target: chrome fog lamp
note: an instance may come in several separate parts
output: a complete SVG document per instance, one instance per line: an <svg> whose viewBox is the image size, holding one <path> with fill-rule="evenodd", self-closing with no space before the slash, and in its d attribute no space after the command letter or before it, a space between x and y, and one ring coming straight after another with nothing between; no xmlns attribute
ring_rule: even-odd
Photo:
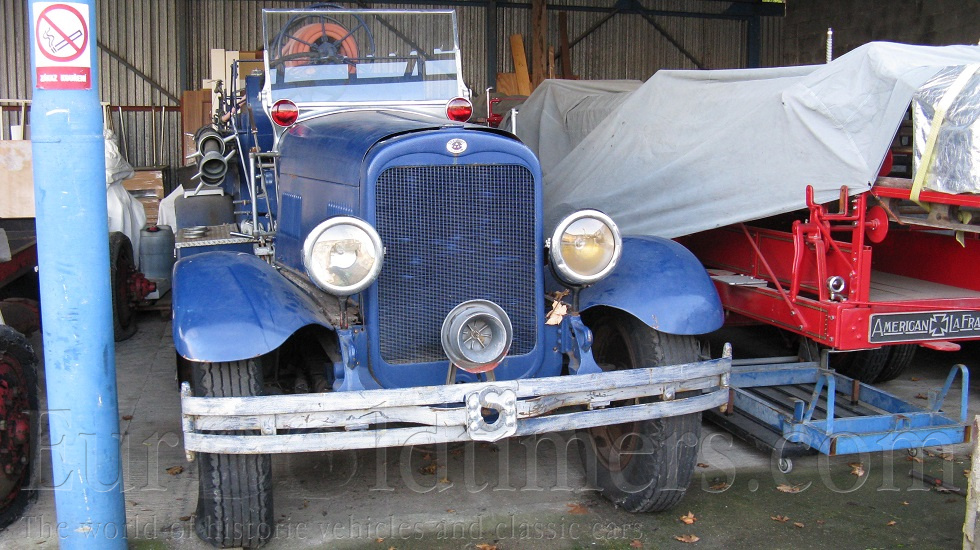
<svg viewBox="0 0 980 550"><path fill-rule="evenodd" d="M581 210L566 217L556 226L550 241L550 252L552 264L557 276L568 284L577 285L591 284L607 276L615 268L622 251L622 240L618 228L609 216L597 210Z"/></svg>
<svg viewBox="0 0 980 550"><path fill-rule="evenodd" d="M347 296L358 293L368 287L377 277L381 270L383 258L383 247L380 236L370 224L357 218L341 216L328 219L317 226L307 237L304 244L304 265L312 281L323 290L338 296Z"/></svg>
<svg viewBox="0 0 980 550"><path fill-rule="evenodd" d="M506 312L495 303L485 300L471 300L458 305L449 313L444 321L441 332L442 345L451 363L460 369L473 373L487 372L498 366L508 352L512 342L513 334L512 324Z"/></svg>

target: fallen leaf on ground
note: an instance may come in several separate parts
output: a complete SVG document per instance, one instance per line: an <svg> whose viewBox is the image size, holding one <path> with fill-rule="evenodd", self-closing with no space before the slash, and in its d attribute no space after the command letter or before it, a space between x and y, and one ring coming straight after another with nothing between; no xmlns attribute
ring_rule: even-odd
<svg viewBox="0 0 980 550"><path fill-rule="evenodd" d="M700 540L698 536L691 534L685 534L687 535L674 536L675 539L681 542L688 543L694 543Z"/></svg>
<svg viewBox="0 0 980 550"><path fill-rule="evenodd" d="M818 520L815 522L819 525L823 525L827 522L824 520Z"/></svg>
<svg viewBox="0 0 980 550"><path fill-rule="evenodd" d="M709 465L705 463L697 463L697 467L702 468L709 468Z"/></svg>
<svg viewBox="0 0 980 550"><path fill-rule="evenodd" d="M801 486L797 485L779 484L781 485L777 485L776 489L781 492L788 493L798 493L802 490Z"/></svg>
<svg viewBox="0 0 980 550"><path fill-rule="evenodd" d="M569 508L568 513L574 515L584 515L588 513L588 508L580 503L568 503L566 506Z"/></svg>
<svg viewBox="0 0 980 550"><path fill-rule="evenodd" d="M686 515L679 517L680 521L688 525L695 523L697 519L690 510Z"/></svg>
<svg viewBox="0 0 980 550"><path fill-rule="evenodd" d="M794 522L794 527L799 528L803 529L805 526L806 525L800 522Z"/></svg>
<svg viewBox="0 0 980 550"><path fill-rule="evenodd" d="M428 461L432 459L432 458L431 454L427 453L424 453L422 456L422 460L424 461Z"/></svg>
<svg viewBox="0 0 980 550"><path fill-rule="evenodd" d="M893 520L886 523L886 526L893 526L897 524L897 522Z"/></svg>
<svg viewBox="0 0 980 550"><path fill-rule="evenodd" d="M910 504L908 501L904 501L903 500L902 505L907 506Z"/></svg>
<svg viewBox="0 0 980 550"><path fill-rule="evenodd" d="M772 516L769 518L775 521L783 523L787 522L790 518L782 515L775 515L777 516Z"/></svg>
<svg viewBox="0 0 980 550"><path fill-rule="evenodd" d="M950 461L950 462L954 461L955 457L953 453L944 452L939 454L939 457L946 461Z"/></svg>
<svg viewBox="0 0 980 550"><path fill-rule="evenodd" d="M919 393L915 395L915 398L918 399L927 400L928 398L927 396L921 393Z"/></svg>
<svg viewBox="0 0 980 550"><path fill-rule="evenodd" d="M918 377L910 377L910 381L916 382L914 381L918 381L921 379Z"/></svg>
<svg viewBox="0 0 980 550"><path fill-rule="evenodd" d="M189 521L191 518L191 516L182 516L178 518L181 521Z"/></svg>
<svg viewBox="0 0 980 550"><path fill-rule="evenodd" d="M858 477L862 477L866 474L862 463L847 463L851 468L851 474Z"/></svg>
<svg viewBox="0 0 980 550"><path fill-rule="evenodd" d="M457 511L454 509L447 509L446 512L449 513L454 513Z"/></svg>
<svg viewBox="0 0 980 550"><path fill-rule="evenodd" d="M728 489L730 485L726 482L719 482L709 487L710 490L718 491L722 491Z"/></svg>
<svg viewBox="0 0 980 550"><path fill-rule="evenodd" d="M914 456L908 456L907 455L906 460L913 462L922 463L924 462L922 458Z"/></svg>
<svg viewBox="0 0 980 550"><path fill-rule="evenodd" d="M485 543L481 543L474 546L478 550L497 550L497 545L493 544Z"/></svg>
<svg viewBox="0 0 980 550"><path fill-rule="evenodd" d="M643 545L641 541L637 539L635 539L631 541L630 546L632 548L643 548Z"/></svg>
<svg viewBox="0 0 980 550"><path fill-rule="evenodd" d="M441 484L449 484L452 482L447 478L449 477L444 477L439 480L440 485Z"/></svg>
<svg viewBox="0 0 980 550"><path fill-rule="evenodd" d="M133 416L131 415L125 415L121 417L123 418L122 419L126 421L132 420Z"/></svg>
<svg viewBox="0 0 980 550"><path fill-rule="evenodd" d="M453 449L450 453L453 457L457 457L461 456L464 452L464 448L456 448L458 449Z"/></svg>
<svg viewBox="0 0 980 550"><path fill-rule="evenodd" d="M419 470L420 473L424 475L435 475L437 468L437 463L433 463L426 466L421 467Z"/></svg>
<svg viewBox="0 0 980 550"><path fill-rule="evenodd" d="M376 538L376 543L380 543L384 542L384 538Z"/></svg>
<svg viewBox="0 0 980 550"><path fill-rule="evenodd" d="M171 475L177 475L183 472L185 469L181 466L174 466L169 468L168 469L167 467L166 472Z"/></svg>

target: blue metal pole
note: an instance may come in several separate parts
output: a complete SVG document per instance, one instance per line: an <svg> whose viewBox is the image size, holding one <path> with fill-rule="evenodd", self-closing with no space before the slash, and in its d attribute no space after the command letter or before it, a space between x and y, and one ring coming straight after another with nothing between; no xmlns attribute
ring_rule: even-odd
<svg viewBox="0 0 980 550"><path fill-rule="evenodd" d="M30 1L30 44L34 87L31 113L33 162L45 373L55 500L61 548L124 549L127 543L120 450L110 289L103 125L98 83L95 0L71 0L64 2Z"/></svg>

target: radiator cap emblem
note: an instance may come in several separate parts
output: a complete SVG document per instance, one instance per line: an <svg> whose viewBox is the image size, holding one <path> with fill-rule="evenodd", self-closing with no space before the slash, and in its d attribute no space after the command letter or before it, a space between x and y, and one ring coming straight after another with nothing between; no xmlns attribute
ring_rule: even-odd
<svg viewBox="0 0 980 550"><path fill-rule="evenodd" d="M466 141L460 138L455 138L448 141L446 145L447 150L452 154L457 155L462 154L467 149L467 145Z"/></svg>

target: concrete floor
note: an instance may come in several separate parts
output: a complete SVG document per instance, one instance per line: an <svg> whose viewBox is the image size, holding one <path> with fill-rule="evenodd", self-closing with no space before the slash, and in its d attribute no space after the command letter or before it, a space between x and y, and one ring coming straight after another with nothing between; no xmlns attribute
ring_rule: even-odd
<svg viewBox="0 0 980 550"><path fill-rule="evenodd" d="M965 503L962 496L934 491L907 476L913 466L965 489L970 445L927 449L922 465L907 458L905 451L841 457L810 456L795 460L795 469L785 476L772 466L770 456L705 423L697 475L683 503L665 513L634 515L618 510L587 487L576 450L565 452L569 435L435 448L277 456L274 465L277 534L268 549L339 548L403 549L480 548L483 543L501 548L684 548L675 537L696 534L700 548L959 548ZM185 462L181 445L178 394L173 374L174 356L169 323L157 315L143 314L138 335L116 346L128 535L131 548L209 549L194 536L192 519L197 493L197 464ZM38 499L24 517L0 534L0 549L56 549L59 540L49 456L44 452ZM882 387L909 400L941 385L952 363L980 360L980 346L974 344L953 355L921 350L912 371ZM970 416L980 413L980 395L974 382L970 397ZM867 475L855 477L849 464L860 462ZM690 511L697 520L689 526L678 519ZM776 489L781 484L800 490L789 494ZM735 338L755 338L745 332Z"/></svg>

